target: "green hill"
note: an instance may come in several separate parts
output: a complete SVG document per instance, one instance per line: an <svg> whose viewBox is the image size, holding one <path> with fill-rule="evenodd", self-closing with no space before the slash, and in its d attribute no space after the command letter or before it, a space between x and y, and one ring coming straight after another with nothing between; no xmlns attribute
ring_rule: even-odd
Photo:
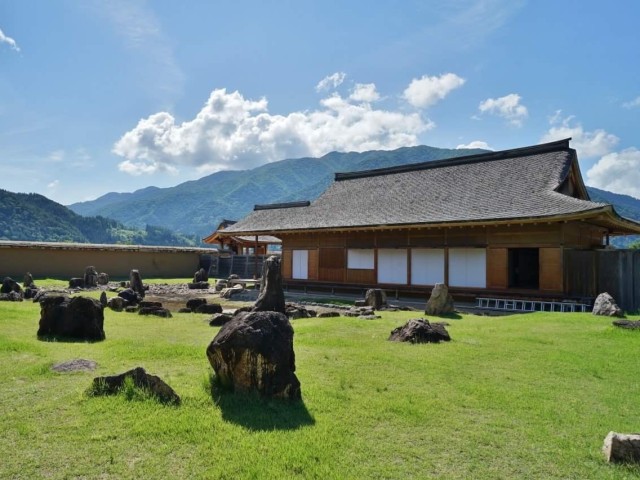
<svg viewBox="0 0 640 480"><path fill-rule="evenodd" d="M332 152L319 158L303 158L282 160L244 171L223 171L169 188L147 188L126 194L109 193L93 201L72 204L68 207L81 215L100 215L118 220L128 225L141 226L148 224L161 225L174 231L201 236L209 234L223 218L238 219L249 213L255 204L260 204L294 200L314 200L331 183L335 172L364 170L454 157L484 152L478 149L470 150L442 149L427 146L417 146L388 151L377 151L340 153Z"/></svg>
<svg viewBox="0 0 640 480"><path fill-rule="evenodd" d="M177 234L163 227L146 225L142 228L127 227L117 221L102 216L86 217L79 215L68 208L38 194L13 193L5 190L0 190L0 239L7 240L61 242L155 245L192 246L199 244L198 238Z"/></svg>

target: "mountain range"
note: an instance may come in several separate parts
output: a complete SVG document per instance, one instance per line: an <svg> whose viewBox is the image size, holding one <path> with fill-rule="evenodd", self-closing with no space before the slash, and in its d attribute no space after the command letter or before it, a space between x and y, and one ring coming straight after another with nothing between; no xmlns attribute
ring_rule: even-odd
<svg viewBox="0 0 640 480"><path fill-rule="evenodd" d="M62 242L151 245L190 246L198 245L199 239L175 233L163 227L146 225L141 228L124 226L121 222L100 216L89 217L78 215L66 207L38 194L15 193L0 189L0 240L7 240Z"/></svg>
<svg viewBox="0 0 640 480"><path fill-rule="evenodd" d="M128 225L142 227L146 224L161 225L177 232L204 237L213 231L222 219L240 219L250 212L255 204L262 204L296 200L312 200L318 197L333 180L335 172L366 170L481 153L486 151L478 149L443 149L426 146L417 146L388 151L377 151L341 153L333 152L318 158L305 158L289 159L271 163L250 170L236 171L223 171L169 188L148 187L131 193L108 193L95 200L68 205L70 209L81 215L97 215L116 219Z"/></svg>

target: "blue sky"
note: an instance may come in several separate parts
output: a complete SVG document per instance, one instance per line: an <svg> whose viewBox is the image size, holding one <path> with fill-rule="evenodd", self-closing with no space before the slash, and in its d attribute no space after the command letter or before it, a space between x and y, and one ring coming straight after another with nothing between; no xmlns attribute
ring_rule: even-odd
<svg viewBox="0 0 640 480"><path fill-rule="evenodd" d="M0 188L22 192L38 192L64 204L92 199L110 191L131 191L151 185L170 186L220 170L250 168L287 157L318 156L333 150L358 151L424 144L438 147L483 146L499 150L570 137L578 151L585 180L590 185L640 197L640 28L640 2L629 0L609 2L582 0L321 1L241 2L195 1L0 0Z"/></svg>

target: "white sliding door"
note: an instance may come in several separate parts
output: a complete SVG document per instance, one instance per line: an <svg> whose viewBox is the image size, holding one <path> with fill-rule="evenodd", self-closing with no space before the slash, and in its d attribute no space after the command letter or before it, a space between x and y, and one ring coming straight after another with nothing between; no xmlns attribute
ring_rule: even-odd
<svg viewBox="0 0 640 480"><path fill-rule="evenodd" d="M378 283L385 284L398 284L407 285L407 249L378 249Z"/></svg>
<svg viewBox="0 0 640 480"><path fill-rule="evenodd" d="M486 288L486 250L481 248L457 248L449 250L449 286L458 287L467 287Z"/></svg>
<svg viewBox="0 0 640 480"><path fill-rule="evenodd" d="M437 283L444 283L445 260L444 249L411 249L411 284L416 285L434 285Z"/></svg>
<svg viewBox="0 0 640 480"><path fill-rule="evenodd" d="M308 250L293 250L292 259L292 279L308 279Z"/></svg>
<svg viewBox="0 0 640 480"><path fill-rule="evenodd" d="M350 269L359 269L374 270L374 249L348 249L347 268Z"/></svg>

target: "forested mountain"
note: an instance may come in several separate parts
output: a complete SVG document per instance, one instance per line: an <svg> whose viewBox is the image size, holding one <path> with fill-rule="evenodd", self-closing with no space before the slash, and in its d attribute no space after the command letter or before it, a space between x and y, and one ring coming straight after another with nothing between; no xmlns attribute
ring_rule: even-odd
<svg viewBox="0 0 640 480"><path fill-rule="evenodd" d="M593 187L587 187L588 193L593 201L612 204L616 210L621 216L638 221L640 221L640 199L635 198L627 195L618 194ZM611 242L618 247L625 247L632 244L637 245L640 240L640 236L615 237Z"/></svg>
<svg viewBox="0 0 640 480"><path fill-rule="evenodd" d="M202 236L209 234L223 218L238 219L249 213L255 204L260 204L294 200L312 200L319 196L331 182L335 172L365 170L454 157L485 152L478 149L443 149L426 146L417 146L388 151L377 151L341 153L333 152L318 158L302 158L277 161L246 171L223 171L169 188L159 188L151 187L125 194L109 193L93 201L71 204L69 208L81 215L100 215L118 220L128 225L141 226L148 224L161 225L174 231Z"/></svg>
<svg viewBox="0 0 640 480"><path fill-rule="evenodd" d="M63 242L154 245L193 246L199 243L197 238L177 234L163 227L146 225L142 228L127 227L118 221L100 216L86 217L77 214L66 207L38 194L13 193L0 189L0 239L7 240Z"/></svg>

